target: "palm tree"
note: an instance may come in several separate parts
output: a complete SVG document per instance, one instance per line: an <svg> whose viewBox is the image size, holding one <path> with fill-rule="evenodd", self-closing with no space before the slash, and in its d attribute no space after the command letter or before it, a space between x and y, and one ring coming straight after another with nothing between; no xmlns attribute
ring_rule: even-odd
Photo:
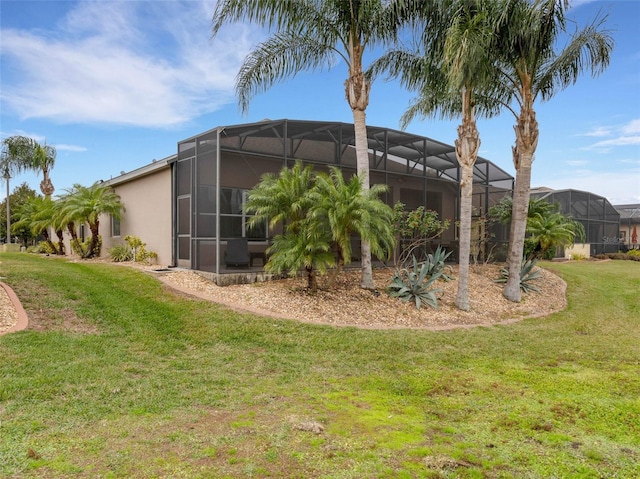
<svg viewBox="0 0 640 479"><path fill-rule="evenodd" d="M50 172L55 163L56 155L56 150L53 146L45 144L41 144L34 140L30 139L30 148L32 151L30 162L30 169L42 172L43 178L40 184L40 190L45 197L50 198L55 190L50 178Z"/></svg>
<svg viewBox="0 0 640 479"><path fill-rule="evenodd" d="M11 243L11 225L10 202L10 186L9 181L13 175L17 174L29 168L26 158L28 158L28 154L26 138L22 136L11 136L2 140L2 150L0 156L0 172L6 183L6 207L7 243Z"/></svg>
<svg viewBox="0 0 640 479"><path fill-rule="evenodd" d="M523 255L529 197L532 164L539 137L539 133L534 106L536 100L549 100L557 93L575 82L583 72L590 71L593 77L600 74L608 65L613 43L610 33L602 28L606 17L597 17L590 25L573 33L568 44L557 52L560 36L567 31L565 11L568 6L568 0L504 0L502 22L497 30L495 48L501 57L500 65L504 89L510 91L510 98L519 110L509 108L516 118L515 132L516 140L512 151L516 174L513 196L513 207L508 258L509 277L502 294L511 301L518 302L522 298L518 281Z"/></svg>
<svg viewBox="0 0 640 479"><path fill-rule="evenodd" d="M556 211L545 214L537 213L527 221L527 231L528 235L527 240L535 244L535 249L532 256L540 258L545 258L548 251L552 248L559 246L566 247L574 244L576 238L585 238L584 226L579 222Z"/></svg>
<svg viewBox="0 0 640 479"><path fill-rule="evenodd" d="M66 207L66 203L70 195L74 194L74 189L72 188L66 191L66 194L61 195L54 203L54 208L52 222L52 226L56 232L59 240L58 242L60 251L64 252L64 244L62 231L67 230L71 238L70 242L71 246L71 250L84 257L84 252L77 233L75 220L67 214Z"/></svg>
<svg viewBox="0 0 640 479"><path fill-rule="evenodd" d="M90 242L88 248L80 253L82 257L88 258L100 255L101 245L99 233L99 219L101 214L107 214L117 219L121 217L124 207L119 197L111 187L96 182L88 188L76 183L65 195L61 209L62 222L66 223L72 227L75 222L86 222L91 232ZM76 245L80 244L76 236Z"/></svg>
<svg viewBox="0 0 640 479"><path fill-rule="evenodd" d="M294 274L301 268L306 271L308 288L312 291L317 291L317 272L321 273L334 264L334 258L330 250L331 237L327 228L312 219L310 213L314 205L315 197L313 193L315 177L311 166L304 167L301 162L296 162L293 168L283 168L278 175L272 174L265 174L258 185L249 192L245 208L245 213L253 215L248 222L250 227L268 222L271 230L281 225L284 231L274 237L272 245L267 250L270 256L264 269L278 274L285 270Z"/></svg>
<svg viewBox="0 0 640 479"><path fill-rule="evenodd" d="M41 193L46 197L50 197L54 193L54 188L50 178L50 172L55 163L56 155L56 151L54 147L46 144L42 144L35 140L29 137L17 135L3 140L8 146L8 150L15 163L20 165L18 171L29 170L43 173L43 179L40 184Z"/></svg>
<svg viewBox="0 0 640 479"><path fill-rule="evenodd" d="M20 219L14 225L14 227L25 227L29 229L34 236L43 236L45 241L48 245L50 250L55 254L62 254L51 240L48 230L52 224L53 220L54 202L49 198L37 196L23 204L19 211Z"/></svg>
<svg viewBox="0 0 640 479"><path fill-rule="evenodd" d="M383 71L390 71L392 76L399 76L402 84L411 89L418 89L420 94L401 119L404 128L416 116L438 116L449 119L461 117L462 121L457 130L458 136L455 142L456 157L461 168L460 191L459 269L458 287L455 305L462 310L469 310L469 266L471 246L473 171L480 145L480 138L476 123L476 115L491 117L499 112L499 98L490 94L497 83L498 71L494 68L496 52L490 47L496 19L499 15L496 2L491 0L449 0L435 3L438 8L432 9L425 18L427 25L422 36L424 55L401 50L391 51L373 65L372 74L376 75Z"/></svg>
<svg viewBox="0 0 640 479"><path fill-rule="evenodd" d="M394 41L400 26L412 16L424 2L412 0L221 0L217 3L213 16L213 37L225 23L246 20L254 21L276 31L273 35L254 49L245 60L237 76L236 89L241 107L245 112L253 95L270 87L274 84L301 71L331 68L340 58L346 63L348 71L345 87L346 99L353 113L358 176L362 177L363 191L369 188L369 159L365 112L369 101L370 81L363 73L363 55L375 46L388 44ZM362 268L361 287L375 289L372 272L370 245L363 238L362 245Z"/></svg>
<svg viewBox="0 0 640 479"><path fill-rule="evenodd" d="M312 217L317 221L327 224L337 251L338 258L336 271L334 277L339 273L343 265L350 263L352 255L351 236L356 234L365 239L371 246L371 252L379 258L389 257L395 245L395 238L392 226L393 210L379 199L379 195L386 191L387 187L383 185L376 185L363 192L362 178L355 176L346 182L341 171L338 167L332 167L329 174L318 174L316 178L315 197L314 206L311 212Z"/></svg>

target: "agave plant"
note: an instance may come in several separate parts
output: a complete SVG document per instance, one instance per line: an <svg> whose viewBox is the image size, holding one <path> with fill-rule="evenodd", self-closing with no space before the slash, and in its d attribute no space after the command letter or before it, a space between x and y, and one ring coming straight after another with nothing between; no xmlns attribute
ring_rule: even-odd
<svg viewBox="0 0 640 479"><path fill-rule="evenodd" d="M540 291L538 287L531 283L541 277L540 271L534 271L537 261L536 259L532 260L523 261L520 273L520 288L525 294L533 291L538 292ZM509 272L507 268L501 268L500 273L500 277L494 281L497 283L506 283L509 276Z"/></svg>
<svg viewBox="0 0 640 479"><path fill-rule="evenodd" d="M390 284L387 288L389 296L398 298L405 302L414 301L418 310L423 303L434 308L438 309L438 300L436 293L441 290L432 288L433 283L439 279L443 274L442 270L430 273L433 269L433 264L429 262L418 263L417 259L413 256L413 268L404 268L396 272Z"/></svg>
<svg viewBox="0 0 640 479"><path fill-rule="evenodd" d="M455 278L449 274L452 270L452 268L444 263L452 253L452 251L448 252L439 245L434 253L429 253L424 264L429 264L429 269L428 276L432 276L437 273L441 273L441 277L447 282Z"/></svg>

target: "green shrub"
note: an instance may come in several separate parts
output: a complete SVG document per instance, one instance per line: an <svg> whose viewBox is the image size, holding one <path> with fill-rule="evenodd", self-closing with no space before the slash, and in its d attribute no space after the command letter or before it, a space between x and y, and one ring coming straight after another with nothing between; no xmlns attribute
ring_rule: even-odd
<svg viewBox="0 0 640 479"><path fill-rule="evenodd" d="M520 274L520 288L523 292L528 293L534 291L539 293L539 288L531 283L541 277L540 271L534 271L534 267L536 266L537 260L529 260L527 261L523 261ZM507 268L502 268L500 271L500 277L494 281L497 283L506 283L509 276L509 272Z"/></svg>
<svg viewBox="0 0 640 479"><path fill-rule="evenodd" d="M598 254L593 257L600 259L625 260L640 261L640 253L636 253L633 251L640 251L640 250L632 250L627 253L608 253Z"/></svg>
<svg viewBox="0 0 640 479"><path fill-rule="evenodd" d="M133 260L133 254L130 248L126 245L116 245L108 250L109 258L110 256L111 261L116 262L124 262Z"/></svg>
<svg viewBox="0 0 640 479"><path fill-rule="evenodd" d="M631 249L633 250L629 250L627 254L631 256L638 257L640 257L640 250L636 249Z"/></svg>
<svg viewBox="0 0 640 479"><path fill-rule="evenodd" d="M413 268L404 268L397 271L392 279L391 284L387 287L387 291L390 296L398 298L404 302L414 301L418 310L423 303L434 308L438 309L438 300L436 294L439 290L432 287L433 283L439 279L443 274L443 270L429 274L429 270L433 270L433 264L428 262L418 263L417 259L413 256Z"/></svg>
<svg viewBox="0 0 640 479"><path fill-rule="evenodd" d="M50 243L49 243L45 241L41 241L36 245L32 246L27 249L27 252L41 254L56 254L56 250L55 252L51 247Z"/></svg>
<svg viewBox="0 0 640 479"><path fill-rule="evenodd" d="M577 261L582 261L588 259L588 258L586 255L578 253L574 253L572 254L571 255L571 259Z"/></svg>
<svg viewBox="0 0 640 479"><path fill-rule="evenodd" d="M127 244L115 246L108 251L110 257L112 261L117 262L132 261L149 263L153 261L157 260L158 256L156 252L146 250L146 243L143 243L140 238L129 235L128 234L124 239Z"/></svg>

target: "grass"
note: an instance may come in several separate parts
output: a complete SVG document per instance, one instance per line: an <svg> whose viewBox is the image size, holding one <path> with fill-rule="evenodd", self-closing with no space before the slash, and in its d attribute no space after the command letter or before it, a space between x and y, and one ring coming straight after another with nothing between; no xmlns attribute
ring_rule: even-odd
<svg viewBox="0 0 640 479"><path fill-rule="evenodd" d="M237 313L209 303L174 295L151 276L128 268L8 253L0 255L2 275L20 297L28 313L52 324L44 331L29 330L0 337L0 477L137 477L229 478L233 477L334 478L543 478L640 477L640 264L620 261L547 264L567 280L569 307L559 314L506 326L442 332L414 331L374 331L318 326ZM317 434L310 425L321 425L324 430Z"/></svg>

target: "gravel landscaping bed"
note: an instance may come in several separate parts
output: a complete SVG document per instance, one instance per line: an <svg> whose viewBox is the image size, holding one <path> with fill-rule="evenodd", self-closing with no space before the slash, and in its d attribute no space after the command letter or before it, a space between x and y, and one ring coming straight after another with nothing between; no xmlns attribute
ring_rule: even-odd
<svg viewBox="0 0 640 479"><path fill-rule="evenodd" d="M220 287L191 271L174 271L162 274L159 278L166 284L185 293L223 304L234 309L272 317L286 318L314 323L371 328L420 328L443 329L510 322L528 317L547 315L563 309L566 305L564 281L552 272L538 268L543 276L534 283L541 291L524 294L521 303L513 303L502 297L502 285L494 282L499 275L500 265L484 265L471 268L469 285L471 310L465 313L454 306L457 289L457 281L438 281L439 309L424 306L418 310L413 303L406 303L388 296L385 289L394 273L391 269L374 270L379 295L359 288L359 271L346 271L339 276L334 287L330 289L322 288L314 295L305 290L306 280L302 278ZM453 275L458 274L454 267Z"/></svg>

